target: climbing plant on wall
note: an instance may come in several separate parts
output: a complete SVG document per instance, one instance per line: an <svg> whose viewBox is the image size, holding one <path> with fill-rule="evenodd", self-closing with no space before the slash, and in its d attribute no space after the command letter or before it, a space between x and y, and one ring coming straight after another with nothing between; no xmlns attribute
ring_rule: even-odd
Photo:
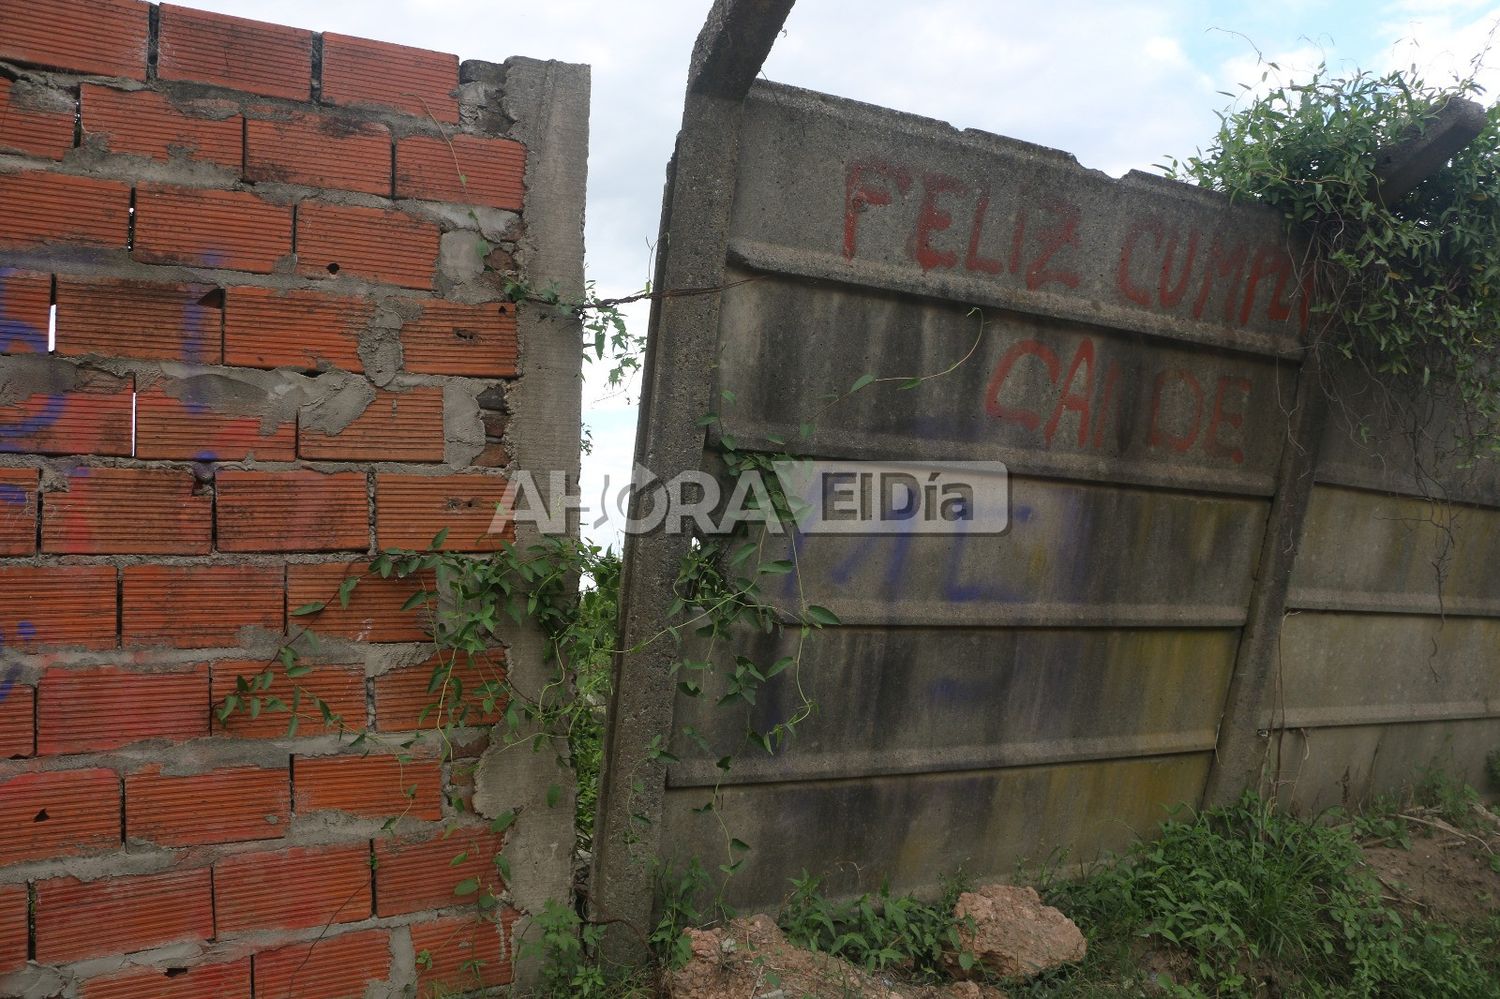
<svg viewBox="0 0 1500 999"><path fill-rule="evenodd" d="M1500 367L1494 362L1500 336L1500 111L1491 107L1482 134L1405 196L1387 201L1381 186L1382 154L1397 144L1419 139L1452 102L1481 92L1472 76L1444 86L1428 85L1414 69L1338 76L1321 67L1305 82L1272 88L1220 113L1220 128L1205 152L1169 163L1169 174L1242 199L1259 201L1284 213L1293 236L1307 242L1304 281L1312 290L1315 344L1361 366L1378 384L1393 390L1385 399L1422 399L1425 409L1436 403L1458 417L1465 459L1500 447ZM1263 83L1278 67L1270 63Z"/></svg>

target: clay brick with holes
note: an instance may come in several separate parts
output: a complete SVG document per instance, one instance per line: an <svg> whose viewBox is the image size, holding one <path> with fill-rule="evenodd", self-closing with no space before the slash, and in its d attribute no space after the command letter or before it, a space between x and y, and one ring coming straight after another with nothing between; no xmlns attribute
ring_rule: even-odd
<svg viewBox="0 0 1500 999"><path fill-rule="evenodd" d="M289 461L295 457L296 437L294 413L278 424L245 412L259 405L272 406L269 398L249 398L256 391L247 385L237 398L222 399L217 391L217 382L211 377L173 382L160 382L139 394L136 403L136 457L143 459L167 459L209 461L238 461L253 457L261 461Z"/></svg>
<svg viewBox="0 0 1500 999"><path fill-rule="evenodd" d="M72 108L60 105L66 95L60 91L32 89L0 76L0 152L9 152L56 160L60 159L73 147L74 117Z"/></svg>
<svg viewBox="0 0 1500 999"><path fill-rule="evenodd" d="M295 757L293 767L296 808L299 814L311 811L340 811L377 818L399 817L435 820L442 818L441 795L441 764L436 758L409 758L404 761L395 755Z"/></svg>
<svg viewBox="0 0 1500 999"><path fill-rule="evenodd" d="M0 704L0 760L24 758L34 755L34 718L35 690L29 686L17 685L11 687L8 695Z"/></svg>
<svg viewBox="0 0 1500 999"><path fill-rule="evenodd" d="M498 512L501 505L509 506L508 485L504 477L479 474L432 476L381 473L376 476L376 505L379 548L427 549L442 530L447 530L441 549L448 551L496 551L503 541L515 538L512 517Z"/></svg>
<svg viewBox="0 0 1500 999"><path fill-rule="evenodd" d="M144 80L146 75L149 4L135 0L0 0L0 25L5 26L0 38L0 59L80 72Z"/></svg>
<svg viewBox="0 0 1500 999"><path fill-rule="evenodd" d="M298 207L298 273L318 277L341 274L412 288L430 289L438 256L439 232L435 225L392 210L329 204L317 201L302 201Z"/></svg>
<svg viewBox="0 0 1500 999"><path fill-rule="evenodd" d="M522 145L510 140L459 134L448 140L427 136L408 136L399 140L396 147L396 197L484 205L518 212L523 208L526 150Z"/></svg>
<svg viewBox="0 0 1500 999"><path fill-rule="evenodd" d="M176 102L152 90L123 91L86 83L81 86L80 106L84 145L104 148L113 153L148 157L162 162L177 158L203 163L211 163L239 173L243 158L243 127L236 103L207 99Z"/></svg>
<svg viewBox="0 0 1500 999"><path fill-rule="evenodd" d="M322 96L325 101L338 105L388 107L448 124L458 122L458 105L453 93L458 84L458 60L455 55L334 33L323 33Z"/></svg>
<svg viewBox="0 0 1500 999"><path fill-rule="evenodd" d="M404 368L412 372L492 378L514 377L517 373L518 353L514 306L509 303L470 305L439 300L421 300L419 317L403 322L400 333Z"/></svg>
<svg viewBox="0 0 1500 999"><path fill-rule="evenodd" d="M249 119L246 132L246 177L255 182L277 182L368 193L388 197L392 189L392 141L389 131L384 125L348 121L333 117L305 114L285 120Z"/></svg>
<svg viewBox="0 0 1500 999"><path fill-rule="evenodd" d="M91 649L108 649L118 646L116 626L116 568L107 565L87 566L23 566L0 568L0 634L3 638L5 651L12 653L41 648L74 646Z"/></svg>
<svg viewBox="0 0 1500 999"><path fill-rule="evenodd" d="M168 469L103 468L80 466L66 472L66 489L46 494L43 513L42 551L51 554L208 554L212 543L213 516L211 496L199 491L197 480L191 472Z"/></svg>
<svg viewBox="0 0 1500 999"><path fill-rule="evenodd" d="M376 310L370 300L300 291L280 292L270 289L238 287L228 289L225 318L225 356L227 364L263 368L287 367L302 370L335 368L361 373L364 369L358 351L360 335L365 332Z"/></svg>
<svg viewBox="0 0 1500 999"><path fill-rule="evenodd" d="M16 271L0 268L0 354L46 354L50 349L48 333L50 318L52 280L51 275Z"/></svg>
<svg viewBox="0 0 1500 999"><path fill-rule="evenodd" d="M412 944L415 952L429 955L429 962L418 970L418 991L423 995L430 986L438 985L460 993L511 983L512 971L505 939L506 933L499 922L483 917L466 916L424 920L411 925Z"/></svg>
<svg viewBox="0 0 1500 999"><path fill-rule="evenodd" d="M127 839L143 839L170 846L183 846L283 838L290 818L290 774L286 767L273 769L253 766L226 767L199 774L175 776L163 773L161 766L150 766L125 776L125 831Z"/></svg>
<svg viewBox="0 0 1500 999"><path fill-rule="evenodd" d="M26 247L56 243L107 250L120 250L126 247L130 214L130 188L126 183L35 172L0 174L0 246Z"/></svg>
<svg viewBox="0 0 1500 999"><path fill-rule="evenodd" d="M390 933L386 930L367 930L324 937L314 944L297 944L257 953L255 957L255 982L258 995L288 999L363 999L370 983L385 981L390 975L392 955Z"/></svg>
<svg viewBox="0 0 1500 999"><path fill-rule="evenodd" d="M385 579L369 573L367 563L336 563L294 564L287 566L287 612L291 621L324 636L374 642L414 642L427 640L430 611L424 604L406 609L406 604L425 588L430 591L434 585L430 574L400 579L393 577ZM355 577L359 580L349 592L348 606L342 606L337 596L348 579ZM319 604L324 604L322 610L298 615L293 612Z"/></svg>
<svg viewBox="0 0 1500 999"><path fill-rule="evenodd" d="M478 726L498 723L505 705L495 689L505 678L503 652L496 650L484 656L471 657L466 653L444 652L423 663L390 669L374 678L374 693L376 728L382 731L412 731L444 725ZM484 702L493 700L487 711Z"/></svg>
<svg viewBox="0 0 1500 999"><path fill-rule="evenodd" d="M222 292L210 285L159 284L138 281L60 276L57 283L56 353L68 356L96 355L137 357L198 363L219 363L222 359Z"/></svg>
<svg viewBox="0 0 1500 999"><path fill-rule="evenodd" d="M353 845L319 848L295 848L273 853L239 854L221 859L214 864L214 898L218 932L222 935L265 929L296 929L363 920L372 915L370 852L368 841Z"/></svg>
<svg viewBox="0 0 1500 999"><path fill-rule="evenodd" d="M362 461L442 462L445 453L443 390L437 387L422 387L399 392L376 391L374 399L358 417L335 433L328 433L304 420L299 430L299 453L302 458Z"/></svg>
<svg viewBox="0 0 1500 999"><path fill-rule="evenodd" d="M199 648L226 647L237 644L241 629L252 628L280 635L283 628L283 569L279 566L143 566L128 566L123 570L122 619L124 642L131 645L164 645Z"/></svg>
<svg viewBox="0 0 1500 999"><path fill-rule="evenodd" d="M223 470L216 475L218 546L222 552L242 552L367 550L370 546L368 486L364 472L323 473L312 471L279 472Z"/></svg>
<svg viewBox="0 0 1500 999"><path fill-rule="evenodd" d="M26 860L75 855L115 849L120 845L119 815L120 789L119 776L112 770L88 769L23 774L0 782L0 865Z"/></svg>
<svg viewBox="0 0 1500 999"><path fill-rule="evenodd" d="M480 827L460 830L449 835L417 840L379 839L375 841L377 916L389 916L476 902L482 893L498 896L505 886L495 862L503 845L501 836ZM470 889L460 893L459 888Z"/></svg>
<svg viewBox="0 0 1500 999"><path fill-rule="evenodd" d="M83 882L70 878L55 878L36 882L35 937L36 961L45 964L60 964L91 957L130 953L170 943L207 940L215 934L209 871L205 868Z"/></svg>
<svg viewBox="0 0 1500 999"><path fill-rule="evenodd" d="M206 664L158 671L133 670L115 666L79 667L49 667L42 675L38 688L37 747L40 755L95 752L117 748L142 740L184 741L208 735L209 678Z"/></svg>
<svg viewBox="0 0 1500 999"><path fill-rule="evenodd" d="M131 456L133 382L99 372L85 371L59 361L48 367L49 388L8 404L0 404L0 452L74 455Z"/></svg>
<svg viewBox="0 0 1500 999"><path fill-rule="evenodd" d="M251 959L247 957L236 961L187 967L151 968L126 971L85 981L80 988L79 999L228 999L251 999Z"/></svg>
<svg viewBox="0 0 1500 999"><path fill-rule="evenodd" d="M170 263L267 273L292 250L292 207L273 204L247 192L205 190L142 184L137 188L134 257L146 263Z"/></svg>
<svg viewBox="0 0 1500 999"><path fill-rule="evenodd" d="M34 554L36 547L38 469L4 468L0 470L0 556L24 556Z"/></svg>
<svg viewBox="0 0 1500 999"><path fill-rule="evenodd" d="M313 35L311 31L167 4L160 5L158 76L164 80L187 80L217 85L266 96L308 101L311 94Z"/></svg>
<svg viewBox="0 0 1500 999"><path fill-rule="evenodd" d="M261 710L253 719L247 710L236 710L222 719L220 715L228 697L239 690L239 678L252 679L268 668L266 660L217 661L212 668L213 730L215 734L246 738L281 738L287 736L294 703L299 720L295 736L312 736L337 732L341 718L345 729L358 730L364 728L366 720L366 694L363 668L359 666L333 665L312 665L307 673L292 680L279 665L274 668L272 684L256 696L279 698L288 711ZM319 701L327 705L330 716L326 722ZM299 700L297 693L299 688L304 692Z"/></svg>

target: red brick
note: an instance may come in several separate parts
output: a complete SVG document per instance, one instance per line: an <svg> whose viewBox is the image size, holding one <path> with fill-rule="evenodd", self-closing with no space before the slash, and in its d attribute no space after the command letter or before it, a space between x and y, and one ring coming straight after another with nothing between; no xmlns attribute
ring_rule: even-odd
<svg viewBox="0 0 1500 999"><path fill-rule="evenodd" d="M305 458L423 462L443 461L445 445L442 388L424 387L400 392L376 391L374 400L365 411L336 434L328 434L304 424L299 431L299 455Z"/></svg>
<svg viewBox="0 0 1500 999"><path fill-rule="evenodd" d="M137 191L134 257L148 263L170 263L270 273L279 259L291 252L292 208L271 204L249 193L141 185Z"/></svg>
<svg viewBox="0 0 1500 999"><path fill-rule="evenodd" d="M511 140L456 134L447 139L428 136L410 136L400 139L396 148L396 196L473 205L484 205L520 212L524 203L525 147Z"/></svg>
<svg viewBox="0 0 1500 999"><path fill-rule="evenodd" d="M219 395L216 387L198 390L194 381L156 385L138 394L136 410L136 457L143 459L160 459L236 461L252 458L263 461L286 461L295 458L296 438L295 421L291 419L278 425L268 424L257 416L240 415L244 410L226 411L214 407Z"/></svg>
<svg viewBox="0 0 1500 999"><path fill-rule="evenodd" d="M9 688L8 696L0 701L0 759L24 758L34 755L34 716L35 694L33 687L16 685ZM0 679L0 688L5 684Z"/></svg>
<svg viewBox="0 0 1500 999"><path fill-rule="evenodd" d="M93 137L101 141L110 153L145 156L162 162L177 157L199 162L211 163L239 172L243 161L243 125L235 104L225 101L204 100L175 102L153 90L122 91L85 83L81 89L81 118L85 144Z"/></svg>
<svg viewBox="0 0 1500 999"><path fill-rule="evenodd" d="M207 494L195 494L198 482L190 472L167 469L131 469L78 466L67 473L68 490L46 493L43 512L42 551L51 554L206 554L211 550L213 521L212 500Z"/></svg>
<svg viewBox="0 0 1500 999"><path fill-rule="evenodd" d="M0 633L9 652L56 646L75 646L94 649L114 648L117 644L116 625L117 584L114 566L0 567Z"/></svg>
<svg viewBox="0 0 1500 999"><path fill-rule="evenodd" d="M146 72L149 4L135 0L0 0L0 23L5 26L0 38L0 58L59 69L144 80Z"/></svg>
<svg viewBox="0 0 1500 999"><path fill-rule="evenodd" d="M27 887L23 885L0 885L0 975L23 968L27 962L29 928Z"/></svg>
<svg viewBox="0 0 1500 999"><path fill-rule="evenodd" d="M52 243L65 243L104 249L123 249L127 242L131 190L123 183L51 173L0 174L0 246L29 246Z"/></svg>
<svg viewBox="0 0 1500 999"><path fill-rule="evenodd" d="M412 944L418 956L418 995L431 997L430 986L441 986L453 994L511 983L511 965L501 925L493 919L473 916L424 920L411 925Z"/></svg>
<svg viewBox="0 0 1500 999"><path fill-rule="evenodd" d="M323 938L311 945L299 944L255 954L255 980L257 994L278 999L364 999L367 983L384 981L389 978L392 955L389 930L368 930Z"/></svg>
<svg viewBox="0 0 1500 999"><path fill-rule="evenodd" d="M311 31L165 4L160 9L158 77L167 80L193 80L267 96L306 100L311 96L313 35Z"/></svg>
<svg viewBox="0 0 1500 999"><path fill-rule="evenodd" d="M422 588L424 580L428 589L432 588L432 578L383 579L369 573L367 563L294 564L287 567L287 609L289 614L309 604L324 603L324 610L288 618L292 623L302 625L321 635L362 641L385 642L425 641L430 637L425 625L430 613L424 606L402 611L405 601ZM340 606L337 596L343 581L357 575L360 580L349 595L348 607Z"/></svg>
<svg viewBox="0 0 1500 999"><path fill-rule="evenodd" d="M498 549L502 541L514 538L512 517L497 515L497 507L506 500L507 481L501 476L477 474L430 476L381 473L376 478L377 547L426 550L440 531L448 529L442 548L449 551L489 551ZM491 534L498 516L500 532Z"/></svg>
<svg viewBox="0 0 1500 999"><path fill-rule="evenodd" d="M64 668L55 666L44 671L38 690L37 750L40 755L99 752L143 740L183 741L208 735L209 680L206 665L164 672L139 672L112 666Z"/></svg>
<svg viewBox="0 0 1500 999"><path fill-rule="evenodd" d="M0 354L46 354L49 349L48 333L50 317L52 280L50 275L18 272L6 267L0 267Z"/></svg>
<svg viewBox="0 0 1500 999"><path fill-rule="evenodd" d="M264 661L221 661L212 666L213 727L215 734L247 738L281 738L287 735L291 716L290 711L299 688L304 692L298 707L299 722L296 736L311 736L338 732L340 718L345 729L362 730L366 722L366 695L363 669L359 666L313 665L305 675L290 680L279 665L274 667L272 684L256 696L279 698L287 707L286 711L264 709L253 719L246 710L237 710L221 721L219 713L227 697L236 692L238 679L257 677L269 665ZM317 704L318 699L327 704L334 720L326 725Z"/></svg>
<svg viewBox="0 0 1500 999"><path fill-rule="evenodd" d="M123 571L122 613L124 642L131 645L163 644L181 647L225 647L237 644L240 628L253 627L277 633L283 631L283 583L281 566L127 566Z"/></svg>
<svg viewBox="0 0 1500 999"><path fill-rule="evenodd" d="M458 105L453 93L458 84L458 60L455 55L326 32L323 36L322 98L331 104L388 107L447 123L458 122Z"/></svg>
<svg viewBox="0 0 1500 999"><path fill-rule="evenodd" d="M120 844L119 813L120 789L118 776L111 770L92 769L28 773L0 783L0 865L26 860L66 856L117 848Z"/></svg>
<svg viewBox="0 0 1500 999"><path fill-rule="evenodd" d="M251 999L251 961L248 957L233 962L200 965L184 969L180 967L133 970L85 981L79 994L80 999L211 999Z"/></svg>
<svg viewBox="0 0 1500 999"><path fill-rule="evenodd" d="M127 838L149 840L173 846L284 838L290 817L289 770L249 766L221 768L200 774L177 776L162 774L160 766L152 766L125 776L125 829Z"/></svg>
<svg viewBox="0 0 1500 999"><path fill-rule="evenodd" d="M487 657L472 660L468 654L445 652L423 663L393 669L376 677L374 683L376 729L383 731L412 731L452 724L471 726L498 723L502 709L500 702L487 712L483 703L487 696L494 696L492 685L504 680L503 654L497 651Z"/></svg>
<svg viewBox="0 0 1500 999"><path fill-rule="evenodd" d="M368 843L326 848L297 848L274 853L241 854L219 860L214 868L214 897L218 932L222 935L269 928L297 929L367 919L372 913L370 854Z"/></svg>
<svg viewBox="0 0 1500 999"><path fill-rule="evenodd" d="M391 136L386 126L370 123L355 123L318 115L300 115L288 121L250 119L247 125L246 178L256 182L269 181L363 192L389 197L392 190Z"/></svg>
<svg viewBox="0 0 1500 999"><path fill-rule="evenodd" d="M461 830L452 834L419 841L408 841L383 838L375 840L377 916L389 916L476 902L482 892L498 896L504 884L494 861L502 848L502 837L480 828ZM477 887L461 896L454 891L471 878Z"/></svg>
<svg viewBox="0 0 1500 999"><path fill-rule="evenodd" d="M124 280L59 277L57 287L56 350L61 355L127 356L201 363L219 363L222 358L222 308L217 290L211 286L162 284Z"/></svg>
<svg viewBox="0 0 1500 999"><path fill-rule="evenodd" d="M81 371L69 365L59 364L52 369L55 377L53 386L17 402L0 406L0 452L76 455L85 454L128 457L131 453L131 415L134 393L131 381L102 373Z"/></svg>
<svg viewBox="0 0 1500 999"><path fill-rule="evenodd" d="M179 941L205 940L215 935L209 869L204 868L85 882L68 877L37 881L35 925L36 959L41 964L59 964L90 957L129 953Z"/></svg>
<svg viewBox="0 0 1500 999"><path fill-rule="evenodd" d="M29 468L0 468L0 556L22 556L34 554L36 547L38 471Z"/></svg>
<svg viewBox="0 0 1500 999"><path fill-rule="evenodd" d="M422 312L418 318L402 324L403 368L412 372L494 378L512 377L517 374L517 336L513 307L503 303L469 305L438 300L425 300L420 303Z"/></svg>
<svg viewBox="0 0 1500 999"><path fill-rule="evenodd" d="M73 115L70 110L27 106L15 100L15 84L7 78L0 78L0 151L21 153L32 156L56 160L60 159L73 147L74 127Z"/></svg>
<svg viewBox="0 0 1500 999"><path fill-rule="evenodd" d="M360 471L328 474L312 471L277 472L222 470L216 476L218 543L220 551L239 552L367 550L370 546L369 511L366 475Z"/></svg>
<svg viewBox="0 0 1500 999"><path fill-rule="evenodd" d="M296 808L299 814L311 811L339 811L379 818L397 817L436 820L441 818L441 765L436 758L411 758L404 761L396 755L296 757L293 764Z"/></svg>
<svg viewBox="0 0 1500 999"><path fill-rule="evenodd" d="M343 274L413 288L430 289L438 254L439 232L435 225L392 210L335 205L306 200L298 205L297 259L299 273L312 276Z"/></svg>
<svg viewBox="0 0 1500 999"><path fill-rule="evenodd" d="M280 292L258 288L231 288L227 293L225 324L225 360L228 364L264 368L290 367L305 370L335 368L362 373L364 365L357 352L359 336L365 331L376 309L368 299L329 296L316 292Z"/></svg>

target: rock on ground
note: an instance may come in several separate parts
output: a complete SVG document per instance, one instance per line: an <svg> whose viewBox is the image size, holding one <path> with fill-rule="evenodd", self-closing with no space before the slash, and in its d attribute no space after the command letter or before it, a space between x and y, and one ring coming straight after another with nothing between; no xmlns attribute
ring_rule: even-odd
<svg viewBox="0 0 1500 999"><path fill-rule="evenodd" d="M1086 942L1078 927L1058 909L1045 905L1033 888L992 884L961 894L955 908L963 948L974 955L975 963L969 972L962 971L954 954L950 958L950 969L956 977L977 977L982 974L1004 979L1032 977L1057 967L1082 960L1086 952Z"/></svg>
<svg viewBox="0 0 1500 999"><path fill-rule="evenodd" d="M768 915L733 920L727 926L709 930L689 930L693 956L686 966L670 974L667 993L670 999L845 999L862 996L872 999L1006 999L999 990L969 982L946 986L913 986L888 975L869 973L835 957L805 950L792 945Z"/></svg>

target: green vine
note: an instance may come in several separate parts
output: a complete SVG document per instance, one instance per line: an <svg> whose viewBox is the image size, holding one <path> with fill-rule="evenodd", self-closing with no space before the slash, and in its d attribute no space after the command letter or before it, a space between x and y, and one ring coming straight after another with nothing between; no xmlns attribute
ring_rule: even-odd
<svg viewBox="0 0 1500 999"><path fill-rule="evenodd" d="M1480 92L1472 76L1447 86L1428 86L1413 69L1379 75L1363 72L1337 78L1321 67L1306 83L1274 88L1239 108L1221 112L1218 133L1206 152L1168 165L1168 175L1275 208L1284 214L1291 232L1308 242L1310 264L1303 284L1311 290L1316 342L1344 360L1357 362L1375 380L1393 390L1387 398L1443 404L1458 415L1463 459L1500 447L1500 369L1494 359L1500 336L1500 111L1491 107L1483 133L1405 197L1387 204L1381 195L1381 155L1422 135L1451 101Z"/></svg>

